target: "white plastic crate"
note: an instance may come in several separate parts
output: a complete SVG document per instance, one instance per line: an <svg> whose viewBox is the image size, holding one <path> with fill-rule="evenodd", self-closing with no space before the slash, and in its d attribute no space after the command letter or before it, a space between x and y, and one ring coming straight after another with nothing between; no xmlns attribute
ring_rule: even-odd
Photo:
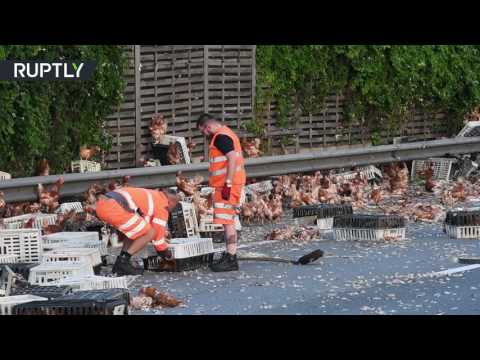
<svg viewBox="0 0 480 360"><path fill-rule="evenodd" d="M185 139L184 137L180 137L168 135L163 135L158 143L164 145L169 145L174 142L178 142L180 145L182 152L182 154L185 160L185 164L190 164L191 162L188 150Z"/></svg>
<svg viewBox="0 0 480 360"><path fill-rule="evenodd" d="M433 179L436 180L449 180L451 172L452 165L458 161L456 159L444 158L431 158L426 160L416 160L412 161L412 165L411 180L415 180L418 176L418 172L427 169L432 165L434 170Z"/></svg>
<svg viewBox="0 0 480 360"><path fill-rule="evenodd" d="M371 166L359 168L357 171L353 171L345 172L333 175L336 177L340 177L345 181L353 180L357 175L359 171L360 173L360 177L367 180L372 180L376 178L376 177L380 177L381 178L383 176L381 170L376 167L372 165Z"/></svg>
<svg viewBox="0 0 480 360"><path fill-rule="evenodd" d="M317 224L318 229L323 230L332 230L333 226L334 219L333 217L331 218L317 218L316 222Z"/></svg>
<svg viewBox="0 0 480 360"><path fill-rule="evenodd" d="M128 289L128 284L127 277L107 277L91 275L87 275L85 276L76 276L67 278L53 282L51 285L62 286L71 286L74 292L78 291L91 290L98 290L120 288Z"/></svg>
<svg viewBox="0 0 480 360"><path fill-rule="evenodd" d="M245 192L248 196L254 192L262 194L267 193L268 193L273 190L273 185L271 180L267 180L269 181L265 181L251 184L244 186Z"/></svg>
<svg viewBox="0 0 480 360"><path fill-rule="evenodd" d="M67 248L89 248L98 249L101 256L109 255L107 246L102 241L83 240L74 240L62 242L48 244L43 246L47 250L55 250Z"/></svg>
<svg viewBox="0 0 480 360"><path fill-rule="evenodd" d="M32 295L18 295L14 296L0 297L0 315L12 315L12 310L15 305L27 303L35 301L44 301L49 299L43 297Z"/></svg>
<svg viewBox="0 0 480 360"><path fill-rule="evenodd" d="M4 180L8 180L11 179L11 174L4 172L0 171L0 181Z"/></svg>
<svg viewBox="0 0 480 360"><path fill-rule="evenodd" d="M99 249L91 248L61 248L57 249L43 253L42 260L43 263L52 262L84 262L89 264L93 267L102 264L102 261Z"/></svg>
<svg viewBox="0 0 480 360"><path fill-rule="evenodd" d="M180 202L180 203L182 207L182 211L184 219L186 231L187 233L187 238L196 237L200 236L199 235L199 229L196 214L195 209L192 203L184 202Z"/></svg>
<svg viewBox="0 0 480 360"><path fill-rule="evenodd" d="M406 228L382 229L365 229L357 228L359 229L351 228L334 228L334 239L338 241L350 241L354 240L363 241L382 241L390 239L402 240L406 238L405 237Z"/></svg>
<svg viewBox="0 0 480 360"><path fill-rule="evenodd" d="M177 238L171 240L168 246L172 253L172 257L175 259L181 259L213 253L214 252L213 243L211 238Z"/></svg>
<svg viewBox="0 0 480 360"><path fill-rule="evenodd" d="M457 239L480 239L480 226L459 226L445 225L445 229L449 237Z"/></svg>
<svg viewBox="0 0 480 360"><path fill-rule="evenodd" d="M88 275L94 275L94 273L92 265L87 263L56 262L48 262L30 269L29 279L29 283L33 285L49 285L55 281L70 277Z"/></svg>
<svg viewBox="0 0 480 360"><path fill-rule="evenodd" d="M71 162L71 169L72 173L77 173L96 172L100 172L101 170L101 164L97 162L85 160L77 160Z"/></svg>
<svg viewBox="0 0 480 360"><path fill-rule="evenodd" d="M5 255L0 255L0 264L7 264L18 263L19 261L19 259L17 255L11 254L3 254Z"/></svg>
<svg viewBox="0 0 480 360"><path fill-rule="evenodd" d="M44 235L43 242L45 246L74 241L100 241L99 238L98 232L60 232L52 234Z"/></svg>
<svg viewBox="0 0 480 360"><path fill-rule="evenodd" d="M199 226L198 227L200 232L223 232L224 228L222 224L217 224L213 223L213 215L206 215L208 216L201 217ZM237 231L241 231L242 229L241 223L238 215L236 215L234 220L235 222L235 226Z"/></svg>
<svg viewBox="0 0 480 360"><path fill-rule="evenodd" d="M56 212L62 214L68 213L69 212L73 210L75 210L76 213L81 213L84 211L81 203L79 202L67 202L69 203L64 203L60 204L60 206L57 210Z"/></svg>
<svg viewBox="0 0 480 360"><path fill-rule="evenodd" d="M480 127L480 121L470 121L472 122L468 122L465 126L459 133L457 136L458 137L464 137L468 136L475 128L475 132L480 132L480 129L476 129Z"/></svg>
<svg viewBox="0 0 480 360"><path fill-rule="evenodd" d="M17 255L19 262L25 262L36 263L40 261L43 251L41 231L37 229L13 229L11 230L0 230L0 254L6 255L10 254Z"/></svg>
<svg viewBox="0 0 480 360"><path fill-rule="evenodd" d="M19 229L23 228L30 219L34 218L31 228L38 229L42 229L46 225L54 225L57 220L57 214L52 214L36 213L34 214L26 214L18 216L3 219L4 221L4 225L6 229Z"/></svg>

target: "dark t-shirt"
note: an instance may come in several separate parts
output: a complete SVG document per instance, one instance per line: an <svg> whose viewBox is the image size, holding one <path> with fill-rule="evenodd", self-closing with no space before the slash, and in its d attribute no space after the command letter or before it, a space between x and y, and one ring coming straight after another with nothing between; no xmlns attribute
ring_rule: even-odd
<svg viewBox="0 0 480 360"><path fill-rule="evenodd" d="M230 152L234 150L234 146L233 141L229 136L225 135L218 135L215 140L214 145L225 155Z"/></svg>

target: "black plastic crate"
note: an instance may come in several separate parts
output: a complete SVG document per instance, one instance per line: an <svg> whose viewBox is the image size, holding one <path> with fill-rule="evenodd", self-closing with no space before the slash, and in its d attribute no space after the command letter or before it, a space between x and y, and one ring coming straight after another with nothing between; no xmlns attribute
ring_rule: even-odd
<svg viewBox="0 0 480 360"><path fill-rule="evenodd" d="M36 301L23 304L15 305L12 310L12 315L128 315L128 307L129 303L124 299L102 301L88 300L58 299L46 301Z"/></svg>
<svg viewBox="0 0 480 360"><path fill-rule="evenodd" d="M293 209L293 217L295 218L315 216L318 218L331 218L337 216L353 214L353 209L351 204L334 205L326 204L321 204L323 205L305 206Z"/></svg>
<svg viewBox="0 0 480 360"><path fill-rule="evenodd" d="M159 160L162 166L165 166L172 165L168 162L167 155L169 145L157 144L152 144L152 148L153 158ZM181 145L178 141L175 143L180 156L180 164L184 164L186 163Z"/></svg>
<svg viewBox="0 0 480 360"><path fill-rule="evenodd" d="M12 264L2 264L1 263L0 268L3 266L7 266L15 273L20 275L26 280L28 280L31 268L38 266L38 264L36 263L14 263Z"/></svg>
<svg viewBox="0 0 480 360"><path fill-rule="evenodd" d="M402 228L406 227L406 221L404 217L392 215L347 215L343 216L338 216L334 217L334 221L333 228L351 228L374 229L381 229Z"/></svg>
<svg viewBox="0 0 480 360"><path fill-rule="evenodd" d="M46 286L32 285L28 285L24 287L13 287L11 295L28 295L28 294L47 298L52 299L62 297L68 295L72 293L72 287L68 286Z"/></svg>
<svg viewBox="0 0 480 360"><path fill-rule="evenodd" d="M455 226L480 226L480 211L476 210L460 210L456 211L448 211L446 215L445 224Z"/></svg>
<svg viewBox="0 0 480 360"><path fill-rule="evenodd" d="M168 227L172 238L187 238L187 233L184 216L183 214L182 205L179 203L175 209L170 212L168 220Z"/></svg>
<svg viewBox="0 0 480 360"><path fill-rule="evenodd" d="M83 291L78 291L72 294L67 295L60 298L57 300L87 300L100 301L125 300L128 304L130 301L130 294L127 289L119 288L112 289L91 290Z"/></svg>
<svg viewBox="0 0 480 360"><path fill-rule="evenodd" d="M171 260L171 266L166 269L161 267L162 259L157 256L153 256L143 259L144 265L144 269L148 271L163 272L163 271L170 272L176 272L191 271L207 266L212 263L214 254L207 254L183 259L177 259Z"/></svg>

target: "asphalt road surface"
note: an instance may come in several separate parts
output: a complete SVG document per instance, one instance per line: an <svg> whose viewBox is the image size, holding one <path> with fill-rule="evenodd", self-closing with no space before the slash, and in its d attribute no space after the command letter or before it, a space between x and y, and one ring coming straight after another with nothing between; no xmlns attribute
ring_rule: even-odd
<svg viewBox="0 0 480 360"><path fill-rule="evenodd" d="M326 257L306 266L299 266L279 263L246 261L240 263L240 272L214 273L206 268L184 273L160 273L148 272L134 281L130 288L134 297L142 286L153 286L161 291L165 291L185 302L184 306L171 309L134 310L131 314L152 315L208 314L213 315L229 314L268 315L282 314L289 315L355 315L359 314L400 315L404 314L433 315L453 314L458 315L480 314L480 269L454 272L447 276L435 273L445 270L465 267L454 260L459 256L480 256L480 240L462 240L450 239L443 233L441 224L409 223L406 240L387 243L355 242L334 242L331 232L324 234L321 239L298 245L287 241L264 241L263 236L270 230L283 224L244 227L239 254L278 256L295 259L315 249L319 248L326 252ZM282 220L284 224L301 223L311 219L292 219L291 213L287 213Z"/></svg>

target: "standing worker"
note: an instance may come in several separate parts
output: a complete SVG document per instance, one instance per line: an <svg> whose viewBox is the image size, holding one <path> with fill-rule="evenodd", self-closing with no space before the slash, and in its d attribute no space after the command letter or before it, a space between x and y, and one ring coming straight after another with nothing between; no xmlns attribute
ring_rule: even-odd
<svg viewBox="0 0 480 360"><path fill-rule="evenodd" d="M165 239L166 229L169 213L177 206L179 199L177 195L163 191L159 191L140 188L124 187L100 196L95 209L98 218L109 224L123 234L124 245L113 267L112 272L120 276L127 275L136 275L143 274L143 270L133 266L130 261L131 256L139 252L151 241L159 256L170 257L167 247L168 245Z"/></svg>
<svg viewBox="0 0 480 360"><path fill-rule="evenodd" d="M209 148L209 186L215 189L213 196L214 224L223 224L226 244L226 250L219 261L211 265L211 269L215 272L232 271L237 271L239 268L236 255L237 247L237 234L235 226L235 217L239 212L241 197L242 192L246 182L246 174L244 166L244 160L241 145L238 137L229 127L225 126L209 114L202 114L197 121L197 127L205 137L211 137Z"/></svg>

